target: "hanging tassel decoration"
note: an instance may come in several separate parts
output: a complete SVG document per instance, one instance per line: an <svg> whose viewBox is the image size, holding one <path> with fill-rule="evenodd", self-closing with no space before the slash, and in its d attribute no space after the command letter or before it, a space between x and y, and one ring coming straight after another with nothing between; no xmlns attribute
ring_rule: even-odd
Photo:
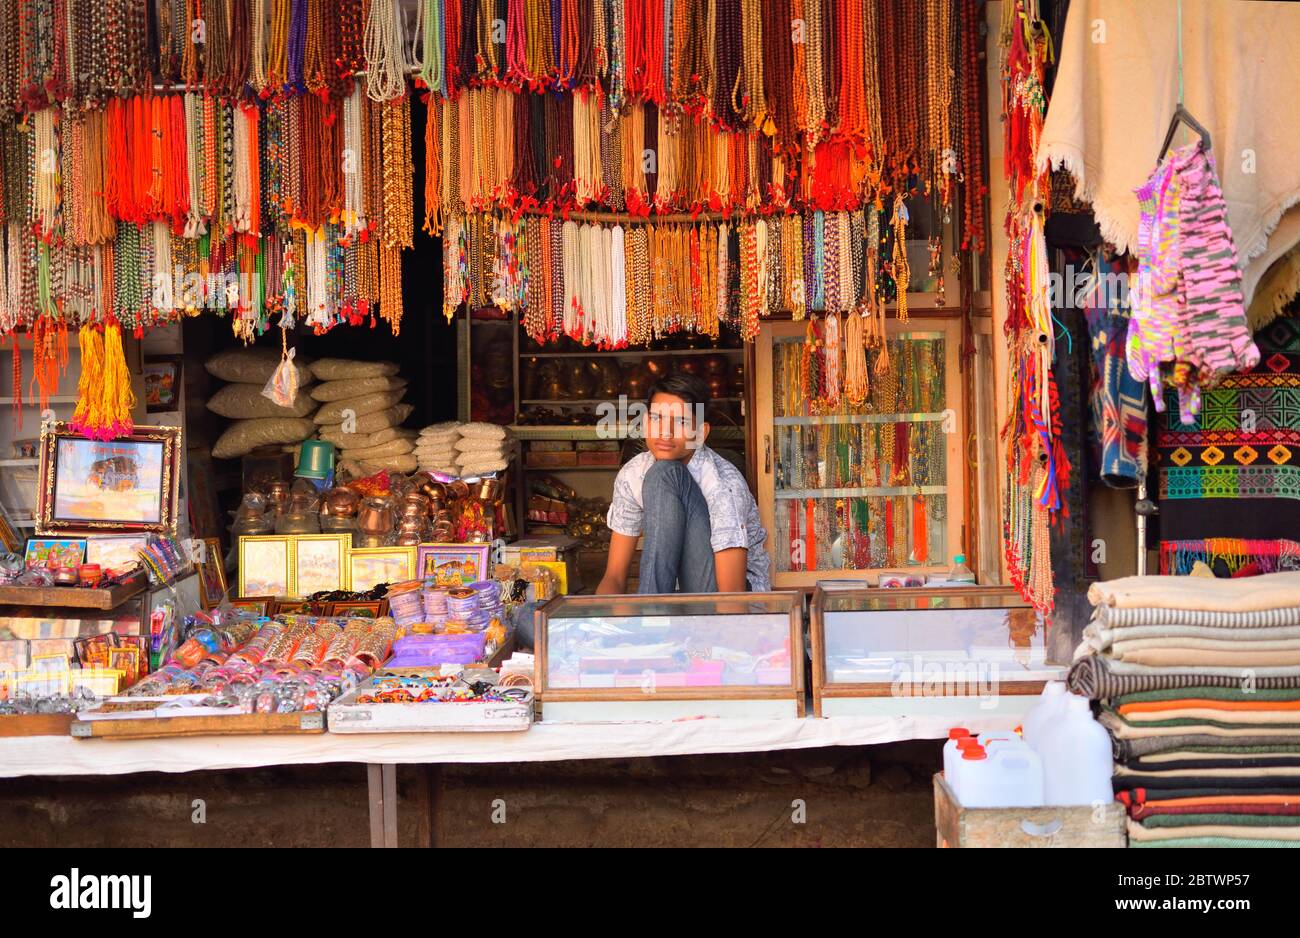
<svg viewBox="0 0 1300 938"><path fill-rule="evenodd" d="M71 425L73 430L89 439L111 440L134 432L132 413L136 402L124 356L120 323L111 318L101 327L84 325L79 336L82 355L82 370L78 387L78 401Z"/></svg>
<svg viewBox="0 0 1300 938"><path fill-rule="evenodd" d="M78 385L78 400L70 425L73 431L89 438L94 439L94 433L91 428L92 414L98 403L99 391L102 385L103 359L103 339L99 329L88 321L79 331L78 342L80 350L81 368Z"/></svg>

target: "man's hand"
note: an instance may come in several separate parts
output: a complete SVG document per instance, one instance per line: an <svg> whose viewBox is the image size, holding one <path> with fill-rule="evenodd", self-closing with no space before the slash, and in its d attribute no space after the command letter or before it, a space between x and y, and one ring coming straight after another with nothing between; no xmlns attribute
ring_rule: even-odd
<svg viewBox="0 0 1300 938"><path fill-rule="evenodd" d="M622 594L626 592L627 580L636 548L638 537L612 532L609 547L606 572L594 592L599 595Z"/></svg>

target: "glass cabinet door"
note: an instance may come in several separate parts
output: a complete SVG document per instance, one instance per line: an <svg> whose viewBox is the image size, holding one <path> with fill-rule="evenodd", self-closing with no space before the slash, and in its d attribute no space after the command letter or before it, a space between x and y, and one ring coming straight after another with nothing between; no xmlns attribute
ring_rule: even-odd
<svg viewBox="0 0 1300 938"><path fill-rule="evenodd" d="M922 582L926 574L946 570L959 551L965 497L961 469L963 432L957 354L958 334L956 320L917 321L901 325L892 319L885 347L866 351L870 389L864 402L853 404L842 395L831 403L809 392L817 385L817 356L810 353L810 343L821 339L820 324L810 332L807 322L764 323L757 351L757 418L760 507L769 536L775 586L809 585L817 580L890 570ZM881 356L888 355L888 368L878 373Z"/></svg>

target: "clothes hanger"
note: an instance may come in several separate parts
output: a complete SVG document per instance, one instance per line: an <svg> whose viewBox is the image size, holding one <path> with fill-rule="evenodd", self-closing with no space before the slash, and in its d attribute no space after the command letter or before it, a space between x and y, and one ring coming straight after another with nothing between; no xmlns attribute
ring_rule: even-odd
<svg viewBox="0 0 1300 938"><path fill-rule="evenodd" d="M1208 151L1212 149L1212 142L1210 132L1195 119L1180 102L1175 109L1166 136L1159 152L1158 159L1163 159L1169 149L1179 125L1183 123L1199 135L1202 149Z"/></svg>
<svg viewBox="0 0 1300 938"><path fill-rule="evenodd" d="M1200 136L1202 150L1212 150L1212 143L1209 131L1194 118L1184 105L1184 75L1182 30L1182 0L1177 0L1177 45L1178 91L1177 105L1171 119L1163 144L1157 157L1157 161L1163 160L1169 149L1179 124L1185 124Z"/></svg>

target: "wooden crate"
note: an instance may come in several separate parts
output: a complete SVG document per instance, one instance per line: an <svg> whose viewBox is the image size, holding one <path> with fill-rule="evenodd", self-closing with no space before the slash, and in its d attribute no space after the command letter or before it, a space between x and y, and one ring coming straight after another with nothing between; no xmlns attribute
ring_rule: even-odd
<svg viewBox="0 0 1300 938"><path fill-rule="evenodd" d="M74 718L72 714L13 714L0 716L0 738L13 737L46 736L67 736Z"/></svg>
<svg viewBox="0 0 1300 938"><path fill-rule="evenodd" d="M115 609L127 600L144 592L147 586L147 576L141 571L135 577L107 589L96 589L76 587L5 585L0 587L0 605L78 608L106 611Z"/></svg>
<svg viewBox="0 0 1300 938"><path fill-rule="evenodd" d="M934 777L934 788L937 847L996 848L1016 847L1035 848L1123 848L1127 846L1124 807L1116 801L1097 809L1090 807L962 808L939 772Z"/></svg>
<svg viewBox="0 0 1300 938"><path fill-rule="evenodd" d="M325 732L325 714L320 711L309 712L244 714L223 716L186 716L107 720L78 720L71 723L71 735L76 738L132 739L202 736L294 734L319 734Z"/></svg>

